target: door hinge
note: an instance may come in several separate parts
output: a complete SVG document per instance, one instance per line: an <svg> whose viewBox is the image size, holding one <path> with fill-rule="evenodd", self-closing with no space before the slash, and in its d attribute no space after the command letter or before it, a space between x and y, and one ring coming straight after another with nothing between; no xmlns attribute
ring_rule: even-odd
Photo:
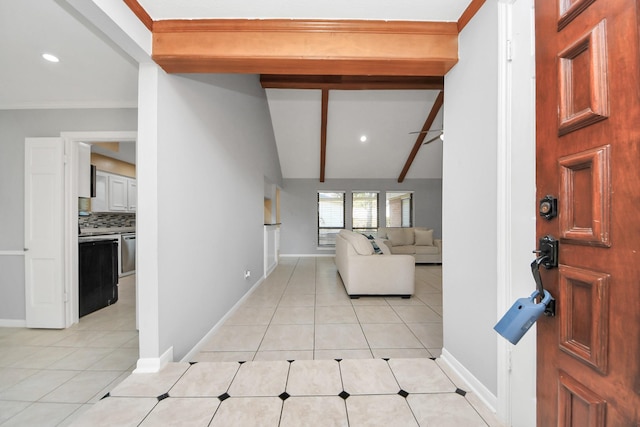
<svg viewBox="0 0 640 427"><path fill-rule="evenodd" d="M506 58L507 62L511 62L513 59L513 49L512 42L511 40L507 40L506 43Z"/></svg>

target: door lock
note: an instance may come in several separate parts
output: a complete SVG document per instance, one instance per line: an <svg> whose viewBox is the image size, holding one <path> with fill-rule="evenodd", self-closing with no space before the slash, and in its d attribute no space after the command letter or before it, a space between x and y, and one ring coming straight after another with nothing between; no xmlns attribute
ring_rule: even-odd
<svg viewBox="0 0 640 427"><path fill-rule="evenodd" d="M539 201L539 212L540 216L544 217L545 219L550 220L556 217L557 215L558 202L557 198L551 195L548 195Z"/></svg>

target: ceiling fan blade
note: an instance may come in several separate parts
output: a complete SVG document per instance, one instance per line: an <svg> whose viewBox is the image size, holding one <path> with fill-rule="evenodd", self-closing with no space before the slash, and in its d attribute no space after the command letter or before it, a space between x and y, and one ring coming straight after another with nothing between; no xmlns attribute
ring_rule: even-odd
<svg viewBox="0 0 640 427"><path fill-rule="evenodd" d="M442 134L441 132L441 134L434 137L423 143L422 145L426 145L440 138Z"/></svg>
<svg viewBox="0 0 640 427"><path fill-rule="evenodd" d="M422 131L414 131L408 133L410 134L424 134L432 132L441 132L444 130L442 129L430 129L432 130Z"/></svg>

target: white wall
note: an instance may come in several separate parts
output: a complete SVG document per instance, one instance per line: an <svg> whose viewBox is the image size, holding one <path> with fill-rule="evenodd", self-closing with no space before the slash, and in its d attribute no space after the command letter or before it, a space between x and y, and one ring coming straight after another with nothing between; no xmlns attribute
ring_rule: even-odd
<svg viewBox="0 0 640 427"><path fill-rule="evenodd" d="M291 255L325 254L333 252L325 250L317 250L317 192L322 190L327 191L346 191L345 212L345 225L346 229L351 229L351 191L380 191L379 204L379 218L380 226L384 226L386 191L414 191L414 215L415 225L433 228L435 237L440 238L442 234L442 179L407 179L402 184L393 179L327 179L323 184L316 179L285 179L281 194L281 216L282 224L281 229L280 254Z"/></svg>
<svg viewBox="0 0 640 427"><path fill-rule="evenodd" d="M24 142L26 137L45 137L58 136L65 131L110 131L137 130L137 109L48 109L46 110L0 110L0 273L0 287L2 294L0 301L0 320L25 321L24 257L15 255L2 255L3 252L20 251L24 248Z"/></svg>
<svg viewBox="0 0 640 427"><path fill-rule="evenodd" d="M148 235L154 230L142 230L140 245L144 247L143 239L157 239L157 261L149 260L155 253L140 250L139 285L143 294L152 294L151 302L143 302L140 308L146 327L141 329L141 358L158 357L172 347L175 361L181 359L233 306L260 278L263 271L263 207L265 178L280 186L282 181L265 93L255 75L168 75L156 69L157 75L156 95L147 93L145 97L157 96L157 104L152 101L147 108L141 92L141 117L147 114L157 115L156 129L147 129L154 120L140 119L138 180L140 193L146 186L157 192L157 201L139 198L139 227L144 227L146 213L157 216L157 236ZM153 165L146 164L145 151L157 156L157 176ZM154 317L159 320L158 328L146 328ZM251 270L252 274L249 280L244 279L244 270ZM157 339L147 337L147 331L158 335Z"/></svg>
<svg viewBox="0 0 640 427"><path fill-rule="evenodd" d="M496 208L497 204L497 146L498 112L497 105L498 83L498 25L497 2L491 1L486 3L459 36L459 62L445 77L444 126L446 133L443 156L443 235L446 242L443 249L443 295L444 349L463 366L493 395L497 395L497 354L496 335L492 328L496 323L497 301L497 264L496 260L497 242Z"/></svg>
<svg viewBox="0 0 640 427"><path fill-rule="evenodd" d="M447 130L447 143L444 147L443 204L443 230L447 243L443 254L444 324L444 354L472 383L508 425L532 427L536 425L535 402L535 327L514 347L496 334L492 328L516 298L529 295L535 287L529 268L535 246L535 90L533 36L533 3L529 0L486 2L460 36L459 45L460 63L445 77L445 126Z"/></svg>

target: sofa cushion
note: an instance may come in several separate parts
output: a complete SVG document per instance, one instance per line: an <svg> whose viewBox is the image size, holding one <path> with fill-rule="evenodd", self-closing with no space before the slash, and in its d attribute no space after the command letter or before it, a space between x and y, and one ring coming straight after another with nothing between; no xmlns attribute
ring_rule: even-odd
<svg viewBox="0 0 640 427"><path fill-rule="evenodd" d="M422 254L427 255L427 254L431 255L432 254L436 255L440 253L440 249L436 246L417 246L416 244L415 249L415 253L418 254Z"/></svg>
<svg viewBox="0 0 640 427"><path fill-rule="evenodd" d="M433 246L433 229L425 230L416 228L414 231L415 233L415 244L419 246Z"/></svg>
<svg viewBox="0 0 640 427"><path fill-rule="evenodd" d="M403 254L412 255L416 253L416 247L413 245L406 245L404 246L393 246L391 250L393 254Z"/></svg>
<svg viewBox="0 0 640 427"><path fill-rule="evenodd" d="M342 236L352 245L356 252L360 255L369 255L373 254L373 247L369 241L367 237L362 234L354 232L347 230L342 230L338 233Z"/></svg>
<svg viewBox="0 0 640 427"><path fill-rule="evenodd" d="M405 246L414 244L414 230L411 228L387 228L386 233L388 238L391 242L392 246Z"/></svg>

